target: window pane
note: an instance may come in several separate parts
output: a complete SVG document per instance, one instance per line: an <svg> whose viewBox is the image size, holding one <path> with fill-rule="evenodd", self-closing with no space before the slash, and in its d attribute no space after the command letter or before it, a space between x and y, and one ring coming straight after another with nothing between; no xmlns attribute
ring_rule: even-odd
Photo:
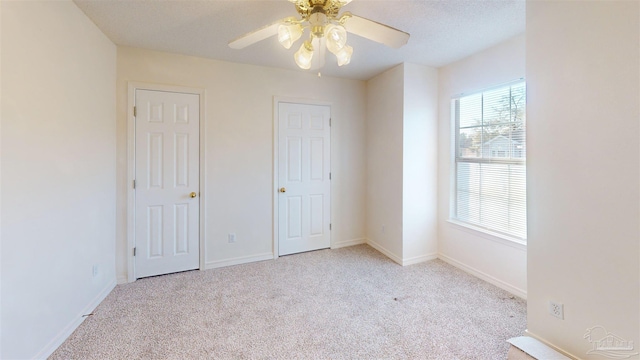
<svg viewBox="0 0 640 360"><path fill-rule="evenodd" d="M457 180L457 217L462 220L474 223L479 223L480 219L480 166L476 163L458 163L457 170L458 177Z"/></svg>
<svg viewBox="0 0 640 360"><path fill-rule="evenodd" d="M481 216L480 221L483 226L505 232L508 232L508 218L509 188L509 172L508 165L498 164L481 164L481 197L482 201L481 206Z"/></svg>
<svg viewBox="0 0 640 360"><path fill-rule="evenodd" d="M483 93L483 102L482 106L483 110L483 125L492 125L509 122L511 117L510 87L506 87L494 90Z"/></svg>
<svg viewBox="0 0 640 360"><path fill-rule="evenodd" d="M482 132L482 127L475 128L461 129L459 134L458 141L458 156L466 158L477 158L481 156Z"/></svg>
<svg viewBox="0 0 640 360"><path fill-rule="evenodd" d="M526 159L526 137L525 139L526 132L524 123L513 123L511 133L511 138L513 141L513 147L511 150L511 157L517 159Z"/></svg>
<svg viewBox="0 0 640 360"><path fill-rule="evenodd" d="M512 86L511 91L511 121L516 122L524 122L526 114L525 109L526 95L525 88L525 83L520 83Z"/></svg>
<svg viewBox="0 0 640 360"><path fill-rule="evenodd" d="M484 141L482 149L482 156L485 158L510 158L512 150L515 146L515 142L511 138L511 131L512 125L508 124L483 127L483 139Z"/></svg>
<svg viewBox="0 0 640 360"><path fill-rule="evenodd" d="M513 234L517 236L522 238L526 238L527 234L526 221L526 202L516 202L512 201L510 204L509 216L509 229L508 233Z"/></svg>
<svg viewBox="0 0 640 360"><path fill-rule="evenodd" d="M457 167L456 206L456 218L460 220L481 226L486 228L524 238L526 237L526 173L524 165L477 163L458 162Z"/></svg>
<svg viewBox="0 0 640 360"><path fill-rule="evenodd" d="M524 165L509 165L510 170L509 183L511 194L511 200L526 203L526 169Z"/></svg>
<svg viewBox="0 0 640 360"><path fill-rule="evenodd" d="M452 215L457 219L495 231L526 238L526 145L525 113L526 89L525 82L509 85L456 99L453 109L455 118L458 122L455 127L456 144L455 207Z"/></svg>
<svg viewBox="0 0 640 360"><path fill-rule="evenodd" d="M460 109L459 120L460 118L459 127L464 128L470 126L482 125L482 94L475 94L461 98L460 99Z"/></svg>

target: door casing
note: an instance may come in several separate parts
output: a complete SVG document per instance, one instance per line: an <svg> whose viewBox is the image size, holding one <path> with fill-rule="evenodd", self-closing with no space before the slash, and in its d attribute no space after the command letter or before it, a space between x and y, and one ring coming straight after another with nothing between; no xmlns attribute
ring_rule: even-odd
<svg viewBox="0 0 640 360"><path fill-rule="evenodd" d="M206 239L205 206L206 201L205 150L205 124L206 120L205 113L205 97L206 93L204 89L139 82L128 82L127 123L127 210L126 218L127 236L127 282L132 282L136 280L135 271L135 260L133 254L133 250L135 242L135 192L133 188L133 181L135 177L135 119L133 111L135 104L135 90L146 90L194 94L199 96L199 113L200 117L199 136L200 143L199 150L200 195L199 208L199 270L205 270Z"/></svg>
<svg viewBox="0 0 640 360"><path fill-rule="evenodd" d="M332 111L332 103L324 101L305 99L286 97L274 96L273 103L273 124L274 128L273 137L273 187L272 192L273 214L273 221L272 225L273 231L273 255L276 260L279 256L279 200L278 202L279 179L279 103L293 103L305 105L315 105L328 106ZM333 231L330 231L330 247L333 248ZM330 154L331 164L333 164L333 156L332 147L330 144ZM332 216L333 211L330 210L330 223L333 223ZM330 196L333 197L333 191L331 191ZM333 189L332 182L329 187ZM330 126L330 133L333 127Z"/></svg>

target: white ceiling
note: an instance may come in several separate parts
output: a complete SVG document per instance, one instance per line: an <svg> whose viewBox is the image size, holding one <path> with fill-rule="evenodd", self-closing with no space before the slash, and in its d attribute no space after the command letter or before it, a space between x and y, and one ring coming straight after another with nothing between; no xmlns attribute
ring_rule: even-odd
<svg viewBox="0 0 640 360"><path fill-rule="evenodd" d="M295 6L287 0L73 0L115 44L235 62L304 71L297 68L293 59L298 43L288 50L280 46L275 36L241 50L230 49L227 44L230 40L262 26L286 17L296 15ZM524 32L525 28L525 0L355 0L341 9L395 27L411 34L408 44L399 49L393 49L354 35L349 35L348 42L355 49L350 65L338 67L332 54L327 52L327 62L322 71L323 75L365 80L402 62L407 62L439 67L463 58Z"/></svg>

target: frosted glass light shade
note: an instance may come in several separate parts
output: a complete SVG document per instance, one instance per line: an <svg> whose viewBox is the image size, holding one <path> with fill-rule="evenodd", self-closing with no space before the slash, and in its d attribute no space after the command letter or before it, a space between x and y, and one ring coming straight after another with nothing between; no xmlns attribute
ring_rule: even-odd
<svg viewBox="0 0 640 360"><path fill-rule="evenodd" d="M278 28L278 40L282 46L286 48L286 49L290 49L293 44L301 37L303 30L302 26L299 24L281 24Z"/></svg>
<svg viewBox="0 0 640 360"><path fill-rule="evenodd" d="M327 46L328 50L335 54L336 54L345 47L347 40L347 33L345 28L341 25L330 24L325 27L325 35L327 42Z"/></svg>
<svg viewBox="0 0 640 360"><path fill-rule="evenodd" d="M348 46L344 46L341 50L336 53L335 54L337 58L338 65L341 66L349 64L350 62L353 51L353 47L346 45Z"/></svg>
<svg viewBox="0 0 640 360"><path fill-rule="evenodd" d="M296 63L300 68L305 70L310 69L313 56L313 47L308 40L303 43L298 51L294 54L294 58Z"/></svg>

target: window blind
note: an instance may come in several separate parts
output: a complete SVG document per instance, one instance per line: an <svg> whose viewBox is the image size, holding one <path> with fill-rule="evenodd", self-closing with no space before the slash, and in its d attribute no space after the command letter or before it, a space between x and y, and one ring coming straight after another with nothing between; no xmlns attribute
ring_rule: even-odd
<svg viewBox="0 0 640 360"><path fill-rule="evenodd" d="M452 99L452 110L454 119L455 161L454 191L452 202L452 217L456 220L521 239L526 239L526 107L526 87L524 81L515 83Z"/></svg>

